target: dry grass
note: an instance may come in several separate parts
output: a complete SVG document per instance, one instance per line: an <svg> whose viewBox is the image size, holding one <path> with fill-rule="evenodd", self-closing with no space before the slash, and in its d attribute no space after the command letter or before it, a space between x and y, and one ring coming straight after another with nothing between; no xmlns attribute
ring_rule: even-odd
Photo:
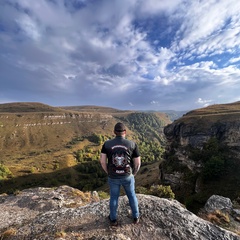
<svg viewBox="0 0 240 240"><path fill-rule="evenodd" d="M66 236L66 232L62 230L58 232L56 232L55 237L56 238L65 238Z"/></svg>
<svg viewBox="0 0 240 240"><path fill-rule="evenodd" d="M240 232L238 224L237 226L234 222L231 222L231 219L228 213L223 213L222 211L218 210L215 211L215 212L207 214L207 216L203 217L204 219L209 221L217 225L230 231L235 233L240 236Z"/></svg>
<svg viewBox="0 0 240 240"><path fill-rule="evenodd" d="M217 104L211 105L207 107L194 110L189 112L188 114L195 115L204 115L221 114L236 113L240 113L240 101L238 102L227 104Z"/></svg>
<svg viewBox="0 0 240 240"><path fill-rule="evenodd" d="M207 214L206 219L211 222L218 225L222 226L226 226L229 225L230 221L230 218L228 213L223 213L222 211L218 210L215 211L211 213Z"/></svg>
<svg viewBox="0 0 240 240"><path fill-rule="evenodd" d="M15 228L10 228L6 230L0 235L0 240L8 239L9 238L16 235L17 231Z"/></svg>
<svg viewBox="0 0 240 240"><path fill-rule="evenodd" d="M240 102L235 103L231 104L227 104L211 105L211 106L190 111L182 117L176 120L176 123L182 124L183 123L186 125L190 125L195 132L204 130L209 129L210 126L215 123L219 122L219 123L227 121L228 122L232 122L239 121L240 111Z"/></svg>
<svg viewBox="0 0 240 240"><path fill-rule="evenodd" d="M83 192L77 189L73 189L72 194L74 196L79 196L84 203L89 202L92 200L92 196L91 192Z"/></svg>

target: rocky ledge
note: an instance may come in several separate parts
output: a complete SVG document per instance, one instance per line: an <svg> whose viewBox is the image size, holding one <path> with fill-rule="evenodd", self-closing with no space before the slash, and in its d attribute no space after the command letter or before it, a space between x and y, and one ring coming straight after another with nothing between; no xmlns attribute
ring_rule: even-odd
<svg viewBox="0 0 240 240"><path fill-rule="evenodd" d="M110 227L107 217L109 213L108 206L108 200L99 200L97 193L90 194L85 194L78 190L67 186L62 186L58 188L36 188L24 190L14 195L0 195L0 239L36 239L40 240L63 239L93 239L97 240L112 239L120 240L141 239L159 239L163 240L172 239L187 239L202 240L206 239L239 240L240 236L217 226L197 216L189 211L177 201L160 198L154 196L138 194L141 217L139 224L133 225L130 214L130 210L126 196L120 197L119 202L119 221L120 223L118 227Z"/></svg>

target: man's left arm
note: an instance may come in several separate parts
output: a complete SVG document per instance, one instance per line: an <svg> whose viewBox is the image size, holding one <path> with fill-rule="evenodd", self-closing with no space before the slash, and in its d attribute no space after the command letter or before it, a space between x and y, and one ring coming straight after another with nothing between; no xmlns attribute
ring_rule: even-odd
<svg viewBox="0 0 240 240"><path fill-rule="evenodd" d="M139 170L141 165L141 160L140 155L139 157L133 158L134 168L134 170L133 175L135 176Z"/></svg>

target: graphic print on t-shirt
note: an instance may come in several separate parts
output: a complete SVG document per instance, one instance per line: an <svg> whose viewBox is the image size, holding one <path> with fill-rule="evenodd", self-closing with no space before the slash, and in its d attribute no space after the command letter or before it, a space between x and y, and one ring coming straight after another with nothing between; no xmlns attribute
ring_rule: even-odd
<svg viewBox="0 0 240 240"><path fill-rule="evenodd" d="M113 156L113 163L117 168L121 167L125 167L127 163L127 160L122 152L120 155L119 153L115 153Z"/></svg>
<svg viewBox="0 0 240 240"><path fill-rule="evenodd" d="M128 159L128 157L127 153L128 149L126 146L122 145L116 145L111 148L112 150L112 167L113 165L112 171L117 174L124 175L130 172L130 167Z"/></svg>
<svg viewBox="0 0 240 240"><path fill-rule="evenodd" d="M127 157L124 153L120 152L117 152L113 154L112 157L113 170L116 174L125 174L129 172L130 166L128 162Z"/></svg>

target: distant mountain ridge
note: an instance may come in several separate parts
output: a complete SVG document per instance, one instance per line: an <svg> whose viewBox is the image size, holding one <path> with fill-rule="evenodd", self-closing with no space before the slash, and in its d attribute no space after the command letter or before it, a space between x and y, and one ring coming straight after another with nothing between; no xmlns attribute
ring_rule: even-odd
<svg viewBox="0 0 240 240"><path fill-rule="evenodd" d="M30 112L59 112L63 111L61 108L55 107L50 106L46 104L35 102L15 102L13 103L8 103L0 104L0 113L11 113Z"/></svg>
<svg viewBox="0 0 240 240"><path fill-rule="evenodd" d="M123 112L132 112L128 110L122 110L109 107L100 106L88 105L83 105L81 106L60 106L59 108L67 110L83 112L103 112L107 113L108 112L112 113Z"/></svg>
<svg viewBox="0 0 240 240"><path fill-rule="evenodd" d="M160 112L166 113L172 122L173 121L178 119L188 112L189 111L183 111L167 110L161 110Z"/></svg>
<svg viewBox="0 0 240 240"><path fill-rule="evenodd" d="M187 111L162 110L157 111L155 110L125 110L117 109L109 107L101 106L90 105L68 106L61 106L55 107L45 104L37 102L15 102L13 103L6 103L0 104L0 113L9 113L30 112L56 112L73 111L82 112L103 113L119 113L128 112L126 113L135 112L147 112L164 113L168 116L171 121L173 121L177 119L187 112Z"/></svg>

